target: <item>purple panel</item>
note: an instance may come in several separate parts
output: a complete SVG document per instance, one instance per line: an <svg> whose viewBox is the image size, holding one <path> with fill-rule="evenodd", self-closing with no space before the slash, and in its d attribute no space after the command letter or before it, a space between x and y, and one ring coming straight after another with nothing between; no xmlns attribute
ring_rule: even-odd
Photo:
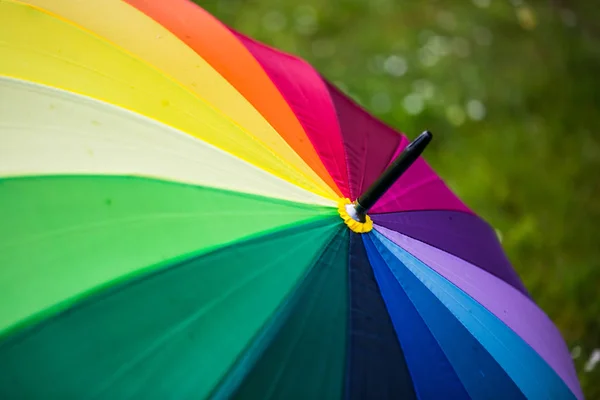
<svg viewBox="0 0 600 400"><path fill-rule="evenodd" d="M378 231L392 241L419 259L481 304L519 335L550 365L573 392L578 399L584 399L573 363L567 347L560 333L554 324L536 304L513 287L460 258L417 240L388 229L377 226Z"/></svg>
<svg viewBox="0 0 600 400"><path fill-rule="evenodd" d="M487 223L477 216L472 214L454 211L431 211L417 211L387 214L371 215L372 219L376 224L404 234L455 255L483 269L514 287L525 295L529 296L528 292L505 254L498 240L494 231Z"/></svg>

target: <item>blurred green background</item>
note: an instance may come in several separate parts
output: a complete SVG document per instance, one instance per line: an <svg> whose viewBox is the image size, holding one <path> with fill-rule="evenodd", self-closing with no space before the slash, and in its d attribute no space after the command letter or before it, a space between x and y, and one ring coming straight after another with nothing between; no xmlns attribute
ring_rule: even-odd
<svg viewBox="0 0 600 400"><path fill-rule="evenodd" d="M199 0L199 4L232 27L266 43L307 59L324 75L371 112L412 138L426 128L432 131L436 138L426 153L427 160L467 203L496 228L508 255L536 301L558 325L570 347L587 399L600 399L600 251L600 120L598 113L600 102L600 8L589 0L574 1L472 0L417 1L411 0Z"/></svg>

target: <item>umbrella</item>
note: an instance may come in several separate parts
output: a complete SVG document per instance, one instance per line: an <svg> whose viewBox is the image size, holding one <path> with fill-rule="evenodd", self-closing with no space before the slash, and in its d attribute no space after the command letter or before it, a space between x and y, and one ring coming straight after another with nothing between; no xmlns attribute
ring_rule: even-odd
<svg viewBox="0 0 600 400"><path fill-rule="evenodd" d="M3 399L158 398L322 399L349 398L441 398L556 399L583 398L567 347L555 325L533 301L504 254L493 229L458 198L420 155L433 136L427 131L413 141L372 117L302 60L269 47L227 27L199 7L185 0L29 0L0 0L0 284L0 394Z"/></svg>

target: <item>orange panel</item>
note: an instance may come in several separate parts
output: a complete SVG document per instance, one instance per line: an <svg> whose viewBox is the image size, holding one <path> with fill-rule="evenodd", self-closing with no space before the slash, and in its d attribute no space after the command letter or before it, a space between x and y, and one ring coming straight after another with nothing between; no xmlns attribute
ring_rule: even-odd
<svg viewBox="0 0 600 400"><path fill-rule="evenodd" d="M284 98L259 64L252 55L227 27L205 10L188 0L125 0L130 4L158 22L178 37L207 61L245 97L267 120L284 139L306 162L339 196L343 195L325 168L303 128Z"/></svg>

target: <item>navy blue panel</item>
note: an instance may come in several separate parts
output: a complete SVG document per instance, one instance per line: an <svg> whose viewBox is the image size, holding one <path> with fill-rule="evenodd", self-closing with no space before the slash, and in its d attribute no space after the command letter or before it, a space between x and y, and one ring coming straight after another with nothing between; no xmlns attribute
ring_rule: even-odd
<svg viewBox="0 0 600 400"><path fill-rule="evenodd" d="M413 380L415 389L419 399L424 400L446 398L456 400L471 399L450 363L436 340L395 277L375 247L368 234L363 236L369 260L373 268L375 276L393 323Z"/></svg>
<svg viewBox="0 0 600 400"><path fill-rule="evenodd" d="M360 235L352 233L350 238L349 267L350 300L348 366L346 392L346 399L375 399L379 400L392 399L416 399L412 381L400 346L369 262L364 245Z"/></svg>

